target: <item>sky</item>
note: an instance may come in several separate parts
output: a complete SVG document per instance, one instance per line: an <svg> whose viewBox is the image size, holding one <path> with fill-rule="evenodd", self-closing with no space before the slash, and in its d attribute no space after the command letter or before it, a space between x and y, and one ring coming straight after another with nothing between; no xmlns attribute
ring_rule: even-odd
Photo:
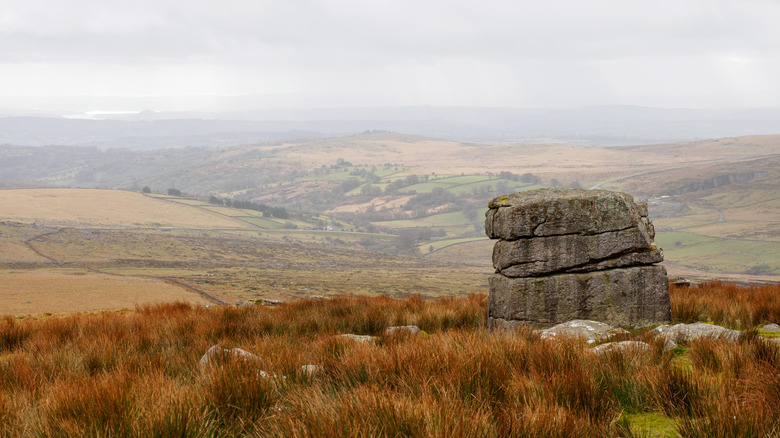
<svg viewBox="0 0 780 438"><path fill-rule="evenodd" d="M650 2L587 0L544 1L448 0L185 0L0 0L0 107L20 104L32 96L37 104L65 96L169 96L170 100L155 100L163 110L189 96L205 108L213 97L252 95L257 106L345 107L356 106L489 106L525 108L562 108L598 105L633 105L672 108L725 108L780 107L780 1L658 0Z"/></svg>

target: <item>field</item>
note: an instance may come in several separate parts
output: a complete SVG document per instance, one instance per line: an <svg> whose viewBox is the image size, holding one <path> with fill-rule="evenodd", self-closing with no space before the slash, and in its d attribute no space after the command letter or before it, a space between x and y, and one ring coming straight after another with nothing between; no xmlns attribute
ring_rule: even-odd
<svg viewBox="0 0 780 438"><path fill-rule="evenodd" d="M107 226L104 221L111 216L99 208L89 208L87 193L94 192L96 200L109 191L67 190L63 197L78 191L77 200L84 209L79 214L81 224L51 228L36 223L0 222L0 276L0 307L4 313L16 315L130 308L137 304L159 301L185 301L195 304L233 303L239 300L269 298L294 299L313 295L340 296L346 295L437 296L485 292L489 271L461 267L445 261L437 262L375 250L375 245L385 245L394 238L389 235L306 229L311 223L293 219L299 229L286 229L283 220L250 215L250 210L215 208L206 214L218 217L212 228L208 222L197 222L198 227L173 226L169 227ZM138 224L152 223L163 218L146 212L160 203L173 206L165 221L181 225L205 212L202 204L179 198L156 199L139 195L140 201L132 216L116 219ZM137 194L116 191L115 203ZM21 204L8 211L27 211L26 204ZM70 216L64 221L52 221L60 224L74 222ZM59 188L49 193L63 195ZM26 215L16 213L15 218L24 219ZM14 191L4 191L9 199ZM220 228L232 223L235 228Z"/></svg>
<svg viewBox="0 0 780 438"><path fill-rule="evenodd" d="M44 309L49 313L62 313L119 309L131 309L138 305L165 302L181 301L196 305L214 304L205 298L159 279L116 276L63 270L53 271L19 271L11 270L0 272L0 308L4 314L17 315L35 314Z"/></svg>
<svg viewBox="0 0 780 438"><path fill-rule="evenodd" d="M200 437L264 436L369 437L381 436L460 437L589 437L626 436L699 437L774 436L780 425L780 348L748 329L737 342L699 339L668 351L648 331L634 330L624 338L649 342L648 351L628 350L598 355L582 340L544 340L527 327L512 333L489 333L485 327L486 300L484 294L434 300L345 297L329 300L304 300L279 307L202 308L180 303L137 307L135 311L0 321L0 434L10 436L167 436ZM747 288L717 283L671 290L674 321L713 319L726 326L746 328L780 319L780 292L777 285ZM257 357L241 360L218 354L207 367L199 368L200 357L212 346L244 349ZM417 336L383 334L387 326L415 324L425 331ZM379 336L375 342L360 342L334 336L346 333Z"/></svg>
<svg viewBox="0 0 780 438"><path fill-rule="evenodd" d="M81 225L113 227L183 227L240 228L244 224L224 216L197 209L185 208L178 204L150 198L136 192L105 190L64 189L8 189L0 190L0 210L4 221L31 223L48 226L77 226Z"/></svg>
<svg viewBox="0 0 780 438"><path fill-rule="evenodd" d="M385 228L390 235L409 228L437 227L446 231L445 240L480 237L481 212L489 198L516 191L558 184L621 190L648 201L660 235L671 231L725 239L740 246L747 259L759 261L748 265L734 258L707 254L716 264L689 259L675 247L666 247L670 270L697 270L703 279L758 271L777 276L780 268L773 260L762 260L766 248L743 243L752 240L780 242L780 199L776 194L780 188L780 136L755 136L624 147L586 147L528 143L510 144L484 144L464 143L386 132L371 132L339 138L301 138L209 150L166 150L95 155L87 149L75 154L66 149L50 148L51 161L25 170L12 166L13 175L36 175L31 183L120 188L148 184L157 194L174 185L201 199L154 196L162 203L143 214L138 193L124 192L121 210L111 194L59 191L67 201L52 201L50 189L12 190L0 197L3 220L62 226L239 228L267 230L289 228L373 232L369 224ZM212 205L205 201L213 194L226 199L239 199L286 207L302 215L285 220L259 216L256 212ZM714 178L751 172L764 173L755 179L674 195L667 193ZM403 209L416 195L429 194L438 188L453 194L457 202L417 204L414 211ZM446 214L471 211L465 224L453 226ZM422 254L439 244L422 240L417 245ZM18 148L10 152L17 158L38 153ZM170 201L197 207L197 211L180 209ZM22 202L30 205L26 211L13 212ZM679 205L682 210L666 214L672 205ZM76 173L84 175L78 184L73 178ZM533 176L524 182L515 177L523 175ZM324 216L317 222L303 216ZM80 193L90 199L76 199L76 193ZM87 206L97 200L98 207Z"/></svg>

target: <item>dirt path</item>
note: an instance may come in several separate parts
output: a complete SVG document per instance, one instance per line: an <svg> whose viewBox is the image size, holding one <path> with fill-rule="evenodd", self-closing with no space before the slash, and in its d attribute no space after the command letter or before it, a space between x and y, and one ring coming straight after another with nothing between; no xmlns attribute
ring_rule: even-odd
<svg viewBox="0 0 780 438"><path fill-rule="evenodd" d="M43 237L57 234L63 231L61 228L57 230L41 234L26 240L24 243L29 249L39 256L45 259L50 261L59 267L60 262L53 258L41 252L36 248L32 244L32 242L38 239Z"/></svg>
<svg viewBox="0 0 780 438"><path fill-rule="evenodd" d="M214 296L203 290L173 278L168 277L140 274L134 275L113 273L94 268L89 267L86 269L92 272L112 276L130 278L140 278L158 280L176 286L183 288L189 292L196 293L213 302L218 305L229 306L229 303Z"/></svg>

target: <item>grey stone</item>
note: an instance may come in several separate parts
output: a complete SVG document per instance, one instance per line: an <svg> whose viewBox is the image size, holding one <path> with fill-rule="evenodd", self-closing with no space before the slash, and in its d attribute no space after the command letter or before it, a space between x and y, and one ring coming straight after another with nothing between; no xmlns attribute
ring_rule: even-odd
<svg viewBox="0 0 780 438"><path fill-rule="evenodd" d="M647 343L639 341L623 341L619 342L610 342L593 347L593 352L598 355L599 355L611 352L624 351L644 351L649 349L649 345Z"/></svg>
<svg viewBox="0 0 780 438"><path fill-rule="evenodd" d="M261 305L264 306L277 306L284 305L285 301L284 300L274 299L262 299L261 301Z"/></svg>
<svg viewBox="0 0 780 438"><path fill-rule="evenodd" d="M397 326L387 327L385 331L385 335L404 334L408 334L413 335L418 334L422 331L417 326L413 325L406 326Z"/></svg>
<svg viewBox="0 0 780 438"><path fill-rule="evenodd" d="M575 337L584 339L589 343L603 342L614 336L627 333L624 329L607 324L599 321L575 319L561 323L549 328L538 331L541 339L555 339L565 337Z"/></svg>
<svg viewBox="0 0 780 438"><path fill-rule="evenodd" d="M688 287L692 286L690 281L686 279L681 277L676 277L678 278L674 278L670 279L672 284L673 285L677 287Z"/></svg>
<svg viewBox="0 0 780 438"><path fill-rule="evenodd" d="M647 215L647 207L635 204L629 194L598 190L590 190L566 188L549 188L498 197L490 201L485 224L487 236L494 239L513 240L525 237L573 234L595 234L611 231L618 231L638 226Z"/></svg>
<svg viewBox="0 0 780 438"><path fill-rule="evenodd" d="M366 335L346 334L342 334L340 335L336 335L339 337L359 342L372 342L377 341L380 337Z"/></svg>
<svg viewBox="0 0 780 438"><path fill-rule="evenodd" d="M487 321L487 325L490 330L514 331L521 326L531 324L527 321L523 321L511 320L496 317L492 316L488 316Z"/></svg>
<svg viewBox="0 0 780 438"><path fill-rule="evenodd" d="M532 238L511 241L501 240L495 244L493 252L493 264L496 271L510 277L536 276L562 272L602 270L612 268L657 263L663 261L663 254L653 243L643 226L589 235L578 234Z"/></svg>
<svg viewBox="0 0 780 438"><path fill-rule="evenodd" d="M678 347L677 343L670 339L667 339L664 344L663 352L664 351L665 352L671 350L672 350Z"/></svg>
<svg viewBox="0 0 780 438"><path fill-rule="evenodd" d="M235 359L240 359L246 361L259 362L260 358L256 355L239 348L227 349L223 349L216 345L214 345L203 355L198 364L200 370L202 371L211 366L214 361L221 355L226 358Z"/></svg>
<svg viewBox="0 0 780 438"><path fill-rule="evenodd" d="M590 319L616 325L646 326L672 320L666 272L663 267L655 265L663 260L663 251L653 243L655 231L647 215L647 204L635 204L631 195L600 190L587 190L567 188L552 188L512 194L494 199L490 202L485 224L487 236L500 240L494 245L493 262L496 274L490 279L490 293L488 301L488 325L492 328L513 329L522 324L547 327L573 319Z"/></svg>
<svg viewBox="0 0 780 438"><path fill-rule="evenodd" d="M780 325L773 323L772 324L768 324L763 326L760 330L769 332L773 332L780 331Z"/></svg>
<svg viewBox="0 0 780 438"><path fill-rule="evenodd" d="M321 365L308 364L301 367L301 372L305 375L309 377L313 377L324 373L324 367Z"/></svg>
<svg viewBox="0 0 780 438"><path fill-rule="evenodd" d="M652 331L663 339L677 341L688 342L703 338L722 339L732 341L736 341L742 333L740 332L712 324L700 323L685 324L681 323L672 326L662 325Z"/></svg>
<svg viewBox="0 0 780 438"><path fill-rule="evenodd" d="M257 305L255 304L257 303L253 300L240 300L236 302L236 307L249 307Z"/></svg>
<svg viewBox="0 0 780 438"><path fill-rule="evenodd" d="M488 316L494 319L493 328L505 324L497 320L514 321L545 327L576 319L598 320L612 325L629 326L645 326L671 321L671 311L665 270L662 266L650 265L573 274L561 274L542 277L511 278L495 273L490 279L490 293L488 297Z"/></svg>
<svg viewBox="0 0 780 438"><path fill-rule="evenodd" d="M307 298L310 300L320 301L323 300L330 300L331 298L326 296L320 295L312 295Z"/></svg>

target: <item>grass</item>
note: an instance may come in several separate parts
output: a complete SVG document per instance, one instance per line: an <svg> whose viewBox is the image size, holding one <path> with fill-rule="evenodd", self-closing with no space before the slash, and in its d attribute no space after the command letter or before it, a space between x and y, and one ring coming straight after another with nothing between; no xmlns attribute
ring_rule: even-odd
<svg viewBox="0 0 780 438"><path fill-rule="evenodd" d="M780 284L774 284L755 286L741 286L718 282L711 282L688 288L672 287L670 291L672 302L672 313L676 319L683 322L704 321L711 321L716 324L738 329L761 326L767 323L780 322Z"/></svg>
<svg viewBox="0 0 780 438"><path fill-rule="evenodd" d="M90 273L86 273L81 269L44 271L40 270L14 271L0 271L0 307L3 313L15 315L37 314L43 309L51 313L131 308L137 303L148 303L167 301L185 300L193 304L208 304L208 301L195 294L187 292L181 288L156 279L132 277L121 277Z"/></svg>
<svg viewBox="0 0 780 438"><path fill-rule="evenodd" d="M400 220L375 222L375 224L385 227L394 229L403 228L442 227L452 227L467 226L471 224L462 211L451 212L436 214L417 219L409 220Z"/></svg>
<svg viewBox="0 0 780 438"><path fill-rule="evenodd" d="M686 345L684 367L674 352L663 352L661 342L639 332L632 337L651 343L649 352L619 352L597 357L585 342L542 340L528 328L512 333L488 333L485 328L486 299L481 295L431 300L348 297L322 301L301 301L275 308L195 308L183 303L138 306L134 312L71 316L34 320L0 319L0 436L232 436L371 437L375 436L470 437L548 436L771 436L780 426L780 353L776 346L751 335L737 342L701 340ZM687 290L672 288L673 310L678 313L686 296L695 294L715 308L731 306L723 297L733 293L737 299L759 293L757 299L739 301L756 316L763 307L768 318L780 311L780 304L770 298L772 292L715 283ZM226 348L239 347L259 356L256 361L230 360L226 357L200 372L197 361L213 344ZM415 324L431 336L383 336L385 326ZM343 332L381 336L377 342L354 342L335 336ZM300 370L307 363L323 366L313 377ZM261 378L258 369L278 377Z"/></svg>
<svg viewBox="0 0 780 438"><path fill-rule="evenodd" d="M665 259L672 263L713 271L728 272L744 272L755 266L762 265L767 265L764 274L775 274L780 272L780 249L777 242L712 237L688 232L658 232L656 236L656 243L665 250Z"/></svg>
<svg viewBox="0 0 780 438"><path fill-rule="evenodd" d="M173 202L168 202L161 198L145 196L137 192L113 190L49 188L47 189L14 189L0 190L0 209L3 213L3 220L43 224L83 225L156 227L165 226L193 227L240 228L245 224L227 217L195 207Z"/></svg>

